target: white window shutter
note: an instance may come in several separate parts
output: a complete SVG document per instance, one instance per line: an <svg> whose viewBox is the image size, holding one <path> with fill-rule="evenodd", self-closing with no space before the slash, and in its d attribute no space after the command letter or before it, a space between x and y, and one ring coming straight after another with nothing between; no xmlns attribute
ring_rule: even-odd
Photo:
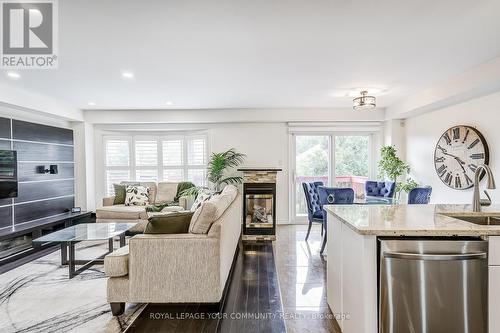
<svg viewBox="0 0 500 333"><path fill-rule="evenodd" d="M129 166L130 162L129 149L129 140L119 140L111 139L106 141L105 151L106 155L106 166Z"/></svg>
<svg viewBox="0 0 500 333"><path fill-rule="evenodd" d="M135 162L136 166L157 166L158 160L157 141L148 140L146 141L135 141Z"/></svg>
<svg viewBox="0 0 500 333"><path fill-rule="evenodd" d="M188 152L187 159L188 165L205 165L206 161L206 139L203 137L197 137L193 138L188 138L187 147Z"/></svg>

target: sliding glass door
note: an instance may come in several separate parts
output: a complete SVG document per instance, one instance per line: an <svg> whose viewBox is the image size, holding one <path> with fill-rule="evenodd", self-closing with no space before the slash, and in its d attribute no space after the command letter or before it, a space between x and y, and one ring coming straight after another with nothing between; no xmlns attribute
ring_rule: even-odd
<svg viewBox="0 0 500 333"><path fill-rule="evenodd" d="M333 139L334 143L335 187L346 187L353 188L356 196L362 196L365 191L365 183L368 178L370 169L370 135L335 135Z"/></svg>
<svg viewBox="0 0 500 333"><path fill-rule="evenodd" d="M291 202L292 206L291 213L293 221L303 221L307 215L307 208L302 183L307 182L321 181L327 186L354 188L356 197L364 195L365 182L372 173L373 165L372 153L373 135L369 133L341 133L331 132L318 134L312 133L302 133L292 134L292 149L291 168L293 172L293 188Z"/></svg>
<svg viewBox="0 0 500 333"><path fill-rule="evenodd" d="M294 196L295 216L307 216L307 208L304 194L302 186L302 182L311 182L322 181L325 185L330 183L329 179L330 171L330 136L326 135L295 135L294 138L294 171Z"/></svg>

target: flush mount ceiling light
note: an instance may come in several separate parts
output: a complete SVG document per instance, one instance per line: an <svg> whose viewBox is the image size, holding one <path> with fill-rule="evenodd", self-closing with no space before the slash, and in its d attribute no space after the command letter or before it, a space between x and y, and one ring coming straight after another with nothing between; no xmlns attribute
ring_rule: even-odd
<svg viewBox="0 0 500 333"><path fill-rule="evenodd" d="M15 72L7 72L7 76L14 79L18 79L22 76L19 73Z"/></svg>
<svg viewBox="0 0 500 333"><path fill-rule="evenodd" d="M129 71L123 71L122 73L122 77L129 79L135 78L134 77L134 73Z"/></svg>
<svg viewBox="0 0 500 333"><path fill-rule="evenodd" d="M375 109L376 105L376 98L372 96L368 96L368 91L361 91L360 94L362 95L353 99L353 110L357 111Z"/></svg>
<svg viewBox="0 0 500 333"><path fill-rule="evenodd" d="M88 105L90 106L94 106L97 104L94 102L88 102Z"/></svg>
<svg viewBox="0 0 500 333"><path fill-rule="evenodd" d="M168 106L172 106L173 104L173 102L169 101L168 100L165 104Z"/></svg>

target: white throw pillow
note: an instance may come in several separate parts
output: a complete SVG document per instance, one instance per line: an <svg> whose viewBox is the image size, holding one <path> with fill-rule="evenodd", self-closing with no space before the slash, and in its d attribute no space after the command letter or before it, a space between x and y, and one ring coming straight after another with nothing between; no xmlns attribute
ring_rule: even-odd
<svg viewBox="0 0 500 333"><path fill-rule="evenodd" d="M196 198L196 199L191 207L190 211L194 212L200 207L202 203L210 199L214 194L213 192L207 189L201 189L198 194Z"/></svg>
<svg viewBox="0 0 500 333"><path fill-rule="evenodd" d="M214 196L206 201L202 202L200 206L194 213L191 220L189 229L190 233L200 234L204 234L208 233L212 224L218 219L222 216L222 215L228 208L234 200L232 196L228 194L222 194Z"/></svg>
<svg viewBox="0 0 500 333"><path fill-rule="evenodd" d="M221 193L221 195L228 195L231 197L231 201L233 201L236 197L238 193L238 188L234 185L230 184L225 186Z"/></svg>
<svg viewBox="0 0 500 333"><path fill-rule="evenodd" d="M125 205L126 206L144 206L149 204L149 189L148 187L140 186L127 186L126 192Z"/></svg>

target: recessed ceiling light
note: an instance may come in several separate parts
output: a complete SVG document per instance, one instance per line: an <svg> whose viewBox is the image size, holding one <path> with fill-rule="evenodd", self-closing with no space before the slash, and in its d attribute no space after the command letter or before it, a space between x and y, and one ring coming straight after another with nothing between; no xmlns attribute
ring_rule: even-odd
<svg viewBox="0 0 500 333"><path fill-rule="evenodd" d="M88 102L88 105L90 106L94 106L97 104L94 102Z"/></svg>
<svg viewBox="0 0 500 333"><path fill-rule="evenodd" d="M165 104L168 106L174 105L173 104L173 102L169 101L168 100Z"/></svg>
<svg viewBox="0 0 500 333"><path fill-rule="evenodd" d="M133 73L129 71L123 71L122 73L122 77L127 78L129 79L134 78L134 73Z"/></svg>
<svg viewBox="0 0 500 333"><path fill-rule="evenodd" d="M22 76L19 73L15 72L7 72L7 76L11 78L18 79Z"/></svg>

